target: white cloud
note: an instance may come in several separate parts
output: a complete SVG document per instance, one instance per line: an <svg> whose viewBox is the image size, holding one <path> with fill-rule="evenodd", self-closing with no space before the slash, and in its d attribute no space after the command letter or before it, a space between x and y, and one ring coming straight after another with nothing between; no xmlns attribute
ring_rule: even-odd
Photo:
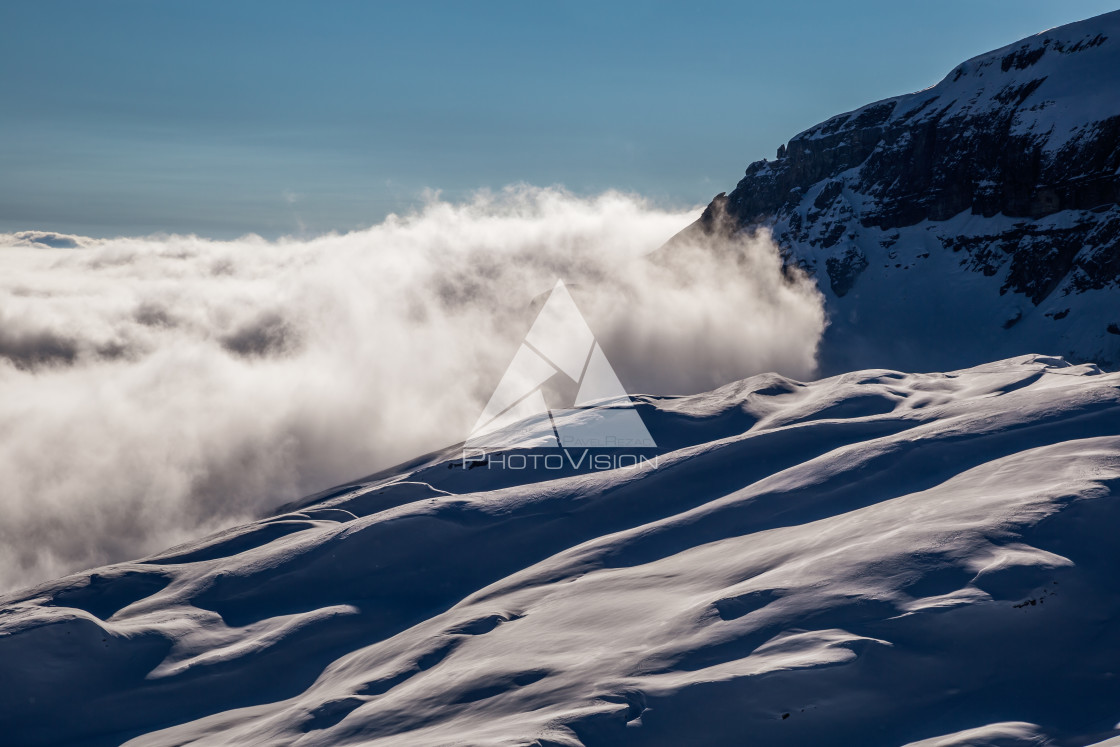
<svg viewBox="0 0 1120 747"><path fill-rule="evenodd" d="M214 241L186 235L97 240L40 231L0 236L0 517L0 588L28 583L77 569L134 557L252 516L292 499L464 439L533 318L532 300L563 277L630 392L697 392L766 369L808 377L824 318L819 296L808 281L783 281L777 249L763 235L720 246L679 246L660 264L639 259L696 217L697 212L659 210L639 198L612 192L581 199L559 190L517 187L452 205L434 196L421 211L361 231L308 239Z"/></svg>

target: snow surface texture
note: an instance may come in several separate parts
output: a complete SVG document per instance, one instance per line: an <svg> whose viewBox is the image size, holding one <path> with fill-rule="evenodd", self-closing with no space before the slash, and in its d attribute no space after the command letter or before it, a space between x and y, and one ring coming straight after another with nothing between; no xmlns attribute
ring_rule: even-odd
<svg viewBox="0 0 1120 747"><path fill-rule="evenodd" d="M907 374L872 369L807 384L766 374L687 398L635 398L660 450L656 466L596 472L465 468L452 450L299 502L291 511L146 558L68 577L0 599L0 740L7 744L116 745L685 745L1078 745L1115 739L1120 715L1120 579L1115 529L1120 523L1120 376L1055 358L1027 356L951 373Z"/></svg>

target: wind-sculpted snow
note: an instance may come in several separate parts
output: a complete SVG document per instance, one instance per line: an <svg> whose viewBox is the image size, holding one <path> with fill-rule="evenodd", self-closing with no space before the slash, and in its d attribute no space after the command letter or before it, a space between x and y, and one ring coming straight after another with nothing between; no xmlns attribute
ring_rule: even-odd
<svg viewBox="0 0 1120 747"><path fill-rule="evenodd" d="M23 745L591 745L1080 745L1114 738L1120 714L1120 573L1120 504L1120 375L1039 355L949 373L909 374L874 369L807 384L766 374L687 398L635 398L661 451L640 467L596 472L498 469L450 450L296 503L285 513L146 558L64 578L2 599L0 636L0 742Z"/></svg>

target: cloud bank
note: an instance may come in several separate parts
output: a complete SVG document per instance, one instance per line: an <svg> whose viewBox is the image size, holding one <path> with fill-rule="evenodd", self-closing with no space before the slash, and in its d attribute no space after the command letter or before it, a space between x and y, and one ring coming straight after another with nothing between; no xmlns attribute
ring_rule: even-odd
<svg viewBox="0 0 1120 747"><path fill-rule="evenodd" d="M96 239L39 231L0 235L0 556L0 588L10 588L108 562L129 559L255 516L287 501L464 439L532 321L535 301L564 278L628 391L662 394L701 391L766 369L808 378L824 322L821 300L809 280L783 277L778 251L764 234L714 246L681 246L657 263L642 258L694 219L699 211L663 211L637 197L612 192L586 199L555 189L518 187L452 204L433 194L423 209L361 231L306 239L216 241L190 236Z"/></svg>

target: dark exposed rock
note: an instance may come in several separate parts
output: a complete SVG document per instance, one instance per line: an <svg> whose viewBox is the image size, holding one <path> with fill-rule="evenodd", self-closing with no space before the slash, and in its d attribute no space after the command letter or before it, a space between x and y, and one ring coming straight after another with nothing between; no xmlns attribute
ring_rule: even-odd
<svg viewBox="0 0 1120 747"><path fill-rule="evenodd" d="M1056 151L1045 151L1046 135L1015 133L1019 107L1045 80L1039 78L1027 84L1002 88L993 98L1014 98L1006 107L980 113L943 114L915 123L912 117L901 117L884 126L879 115L869 119L857 117L839 126L826 123L791 140L782 159L752 163L744 177L726 199L727 211L742 225L787 216L802 205L800 196L822 181L827 183L814 198L812 206L820 213L846 188L870 198L858 220L863 226L887 229L912 225L924 220L944 221L965 210L987 217L998 215L1036 219L1064 210L1088 210L1120 202L1120 115L1101 120ZM876 123L853 130L859 121Z"/></svg>
<svg viewBox="0 0 1120 747"><path fill-rule="evenodd" d="M831 257L826 260L826 269L830 280L830 284L836 295L842 297L851 289L860 273L869 265L866 257L852 246L841 258Z"/></svg>

